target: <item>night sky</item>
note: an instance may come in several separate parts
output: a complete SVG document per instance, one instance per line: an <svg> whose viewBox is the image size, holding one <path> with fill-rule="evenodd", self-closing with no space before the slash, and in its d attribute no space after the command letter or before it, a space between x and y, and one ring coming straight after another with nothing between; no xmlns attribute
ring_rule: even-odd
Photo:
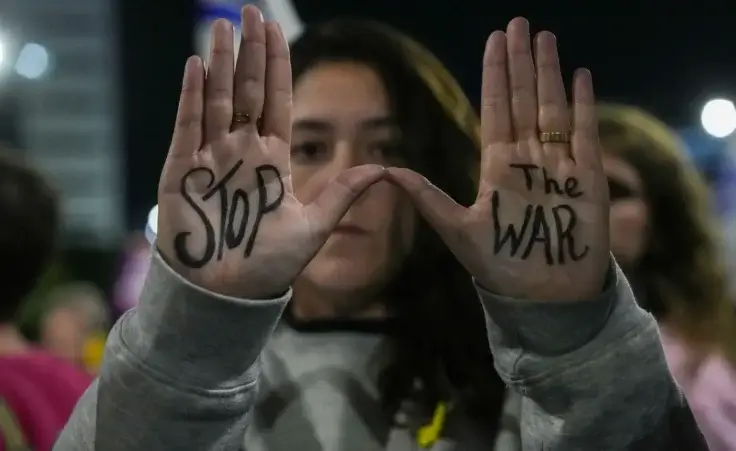
<svg viewBox="0 0 736 451"><path fill-rule="evenodd" d="M576 15L574 8L564 15L529 14L536 11L520 2L507 3L484 0L455 0L451 2L404 2L397 0L296 0L300 16L308 23L340 16L367 17L384 21L406 31L429 47L457 77L476 106L480 88L481 59L486 37L495 29L503 29L511 18L521 14L529 19L533 30L548 29L557 35L565 77L569 80L574 69L581 66L591 69L599 99L639 105L653 112L673 126L680 127L697 124L700 105L711 96L721 96L736 99L736 57L733 14L723 11L706 16L659 10L660 16L636 14L622 5L620 10L631 16L612 15L608 8L599 15ZM156 186L170 137L184 60L192 51L191 33L195 15L192 0L170 0L144 3L140 0L121 1L123 79L125 86L126 148L128 152L128 205L130 226L136 228L143 224L148 210L155 201ZM416 3L426 5L419 10L411 6Z"/></svg>

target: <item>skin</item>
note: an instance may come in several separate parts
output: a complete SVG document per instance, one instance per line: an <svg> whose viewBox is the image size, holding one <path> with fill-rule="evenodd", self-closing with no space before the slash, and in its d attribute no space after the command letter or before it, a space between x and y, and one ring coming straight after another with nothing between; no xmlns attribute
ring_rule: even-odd
<svg viewBox="0 0 736 451"><path fill-rule="evenodd" d="M389 115L387 94L376 73L368 67L353 63L328 63L317 66L301 77L294 90L294 123L291 161L296 197L304 203L313 201L328 181L332 180L342 171L352 166L368 163L391 165L402 164L390 152L390 145L400 138L398 129L389 121L380 122ZM404 195L392 185L382 181L369 189L352 207L340 224L356 224L366 230L366 234L336 231L298 279L295 312L299 317L342 316L379 316L385 313L377 292L386 285L409 250L415 221ZM611 246L618 260L627 267L636 263L644 249L647 232L648 214L642 195L642 181L636 170L624 160L605 153L602 157L605 176L632 194L611 199L610 221Z"/></svg>
<svg viewBox="0 0 736 451"><path fill-rule="evenodd" d="M82 351L85 339L83 322L78 313L66 308L58 308L48 314L44 320L41 332L41 342L44 348L58 357L76 364L81 364L82 360Z"/></svg>
<svg viewBox="0 0 736 451"><path fill-rule="evenodd" d="M355 166L372 163L387 166L404 165L396 150L401 140L400 131L390 116L388 95L376 72L364 65L348 62L319 63L301 77L294 87L291 165L295 195L300 202L307 204L314 201L329 183L345 170ZM307 318L335 316L347 317L373 317L385 314L380 293L394 276L411 247L416 219L408 198L398 187L385 181L372 185L350 208L319 252L300 275L295 286L294 312L298 317Z"/></svg>
<svg viewBox="0 0 736 451"><path fill-rule="evenodd" d="M640 176L633 166L622 159L609 154L603 154L602 159L604 171L611 187L610 232L612 251L618 261L624 266L633 267L640 258L645 249L648 232L648 209L642 195L642 181Z"/></svg>

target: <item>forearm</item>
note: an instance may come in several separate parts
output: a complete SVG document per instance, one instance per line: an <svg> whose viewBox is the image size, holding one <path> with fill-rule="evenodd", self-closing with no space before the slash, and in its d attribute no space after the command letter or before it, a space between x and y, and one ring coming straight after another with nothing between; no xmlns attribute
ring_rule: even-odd
<svg viewBox="0 0 736 451"><path fill-rule="evenodd" d="M242 448L248 410L252 407L257 376L256 361L290 295L277 300L254 302L221 297L194 287L173 274L159 257L155 257L138 308L126 314L115 326L109 338L99 378L81 400L56 446L56 451L77 450L175 450L180 451L235 450Z"/></svg>
<svg viewBox="0 0 736 451"><path fill-rule="evenodd" d="M659 450L680 449L673 445L690 444L685 449L707 449L687 406L668 370L654 319L636 305L633 295L622 273L617 269L610 273L603 293L594 300L554 304L501 298L479 290L487 316L490 343L500 376L522 395L522 440L526 448L552 450L589 449L604 450Z"/></svg>

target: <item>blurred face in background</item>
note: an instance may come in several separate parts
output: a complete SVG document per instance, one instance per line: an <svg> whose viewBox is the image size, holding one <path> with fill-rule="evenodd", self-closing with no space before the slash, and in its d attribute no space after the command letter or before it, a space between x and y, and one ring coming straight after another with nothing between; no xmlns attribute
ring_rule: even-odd
<svg viewBox="0 0 736 451"><path fill-rule="evenodd" d="M630 268L636 265L646 248L648 241L648 209L643 197L641 177L631 164L620 158L609 153L603 153L603 166L608 180L611 204L610 211L610 233L612 251L618 262L624 267Z"/></svg>
<svg viewBox="0 0 736 451"><path fill-rule="evenodd" d="M79 314L72 309L66 308L56 308L46 314L41 326L41 343L43 347L54 355L70 362L81 365L83 361L83 350L86 337L86 327L85 323Z"/></svg>
<svg viewBox="0 0 736 451"><path fill-rule="evenodd" d="M402 165L400 131L391 117L388 95L377 73L365 65L348 62L326 62L315 65L298 79L294 88L293 131L291 157L291 166L296 197L303 203L312 203L344 170L363 164ZM354 305L379 294L394 276L410 249L415 227L415 214L407 198L395 185L382 181L372 186L354 203L318 254L304 270L296 284L295 301L299 302L299 290L316 291L336 299L354 299L341 301L352 305L333 306L346 312L367 306Z"/></svg>

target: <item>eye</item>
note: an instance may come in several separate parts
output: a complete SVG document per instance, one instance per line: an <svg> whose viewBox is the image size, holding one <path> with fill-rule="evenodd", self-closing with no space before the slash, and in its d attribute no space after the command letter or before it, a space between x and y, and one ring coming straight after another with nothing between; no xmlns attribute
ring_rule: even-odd
<svg viewBox="0 0 736 451"><path fill-rule="evenodd" d="M304 142L293 145L291 149L291 159L303 163L317 162L326 158L328 151L328 147L325 142L315 141L306 141Z"/></svg>
<svg viewBox="0 0 736 451"><path fill-rule="evenodd" d="M372 155L381 161L387 161L394 162L403 160L404 156L403 148L399 142L391 141L380 141L371 145L370 150L371 155Z"/></svg>

